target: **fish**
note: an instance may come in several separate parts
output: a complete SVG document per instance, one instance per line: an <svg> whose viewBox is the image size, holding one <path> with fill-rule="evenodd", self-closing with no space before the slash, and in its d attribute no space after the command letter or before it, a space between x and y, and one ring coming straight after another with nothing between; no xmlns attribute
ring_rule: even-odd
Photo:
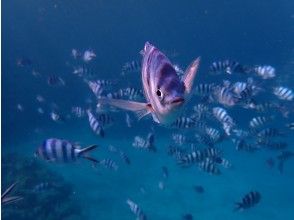
<svg viewBox="0 0 294 220"><path fill-rule="evenodd" d="M221 173L221 172L218 168L213 161L208 158L206 158L206 159L202 161L199 163L198 164L199 169L213 175L220 175Z"/></svg>
<svg viewBox="0 0 294 220"><path fill-rule="evenodd" d="M186 136L182 134L178 134L174 133L173 135L172 133L172 140L173 140L175 144L179 145L183 145L187 140Z"/></svg>
<svg viewBox="0 0 294 220"><path fill-rule="evenodd" d="M126 202L130 209L133 214L135 214L138 220L147 220L147 218L143 211L135 202L130 199L127 199Z"/></svg>
<svg viewBox="0 0 294 220"><path fill-rule="evenodd" d="M45 102L45 98L41 95L37 95L36 98L36 100L40 103Z"/></svg>
<svg viewBox="0 0 294 220"><path fill-rule="evenodd" d="M66 163L74 162L81 158L86 159L95 163L99 163L99 161L87 155L87 153L93 150L99 146L95 145L91 145L85 148L80 149L80 146L72 143L70 142L71 141L54 138L51 138L44 140L42 144L39 146L35 152L35 157L39 158L43 160L51 162Z"/></svg>
<svg viewBox="0 0 294 220"><path fill-rule="evenodd" d="M108 158L100 160L99 164L103 166L108 169L115 170L115 171L118 170L118 166L115 161L114 161L111 159Z"/></svg>
<svg viewBox="0 0 294 220"><path fill-rule="evenodd" d="M177 164L183 166L188 166L193 164L196 163L203 161L205 157L203 154L203 152L199 150L198 150L191 152L192 153L182 155L177 161Z"/></svg>
<svg viewBox="0 0 294 220"><path fill-rule="evenodd" d="M261 198L261 194L259 192L255 191L252 191L250 192L244 196L241 202L236 202L235 205L235 211L243 210L248 209L254 206L260 202Z"/></svg>
<svg viewBox="0 0 294 220"><path fill-rule="evenodd" d="M17 107L17 111L22 112L24 111L24 108L22 104L17 104L16 109Z"/></svg>
<svg viewBox="0 0 294 220"><path fill-rule="evenodd" d="M127 127L129 128L133 127L132 126L133 121L128 113L126 113L126 119L125 119Z"/></svg>
<svg viewBox="0 0 294 220"><path fill-rule="evenodd" d="M197 84L194 89L194 94L200 96L205 96L209 95L213 93L216 87L214 83L209 84L201 83L202 84Z"/></svg>
<svg viewBox="0 0 294 220"><path fill-rule="evenodd" d="M142 67L142 80L144 93L147 103L130 101L119 99L99 99L98 103L108 104L119 108L136 112L139 119L147 115L151 114L154 121L160 124L169 125L174 122L181 112L184 105L188 100L190 98L194 79L196 75L199 66L200 58L198 58L192 62L186 71L182 81L181 81L169 59L159 50L148 42L146 42L144 48L141 52L143 56Z"/></svg>
<svg viewBox="0 0 294 220"><path fill-rule="evenodd" d="M38 193L47 191L51 189L54 189L56 186L56 184L48 182L42 182L34 186L32 191Z"/></svg>
<svg viewBox="0 0 294 220"><path fill-rule="evenodd" d="M276 76L276 72L275 68L269 65L261 65L263 66L258 66L254 67L254 72L263 79L271 79L275 77Z"/></svg>
<svg viewBox="0 0 294 220"><path fill-rule="evenodd" d="M226 110L220 107L214 107L212 110L212 112L214 116L218 121L222 123L224 130L229 137L231 135L231 131L235 124L233 120L228 114Z"/></svg>
<svg viewBox="0 0 294 220"><path fill-rule="evenodd" d="M32 66L32 62L33 63L31 59L24 57L20 57L22 58L18 58L16 62L16 65L19 67L27 67Z"/></svg>
<svg viewBox="0 0 294 220"><path fill-rule="evenodd" d="M87 110L88 118L90 126L94 133L102 137L106 136L105 135L104 129L103 128L101 124L93 114L90 110Z"/></svg>
<svg viewBox="0 0 294 220"><path fill-rule="evenodd" d="M257 137L262 138L260 139L265 139L271 137L281 136L284 134L277 129L275 128L266 128L257 133Z"/></svg>
<svg viewBox="0 0 294 220"><path fill-rule="evenodd" d="M273 94L277 96L279 99L288 101L292 101L294 97L294 92L290 89L286 87L281 86L279 87L274 87L273 92Z"/></svg>
<svg viewBox="0 0 294 220"><path fill-rule="evenodd" d="M23 197L19 196L9 196L10 192L11 193L18 183L19 182L16 182L14 183L7 188L1 195L1 203L2 207L5 205L11 204L19 201L23 199Z"/></svg>
<svg viewBox="0 0 294 220"><path fill-rule="evenodd" d="M72 107L71 112L72 114L78 118L81 118L85 116L86 114L86 112L82 107L78 106L74 106L76 107Z"/></svg>
<svg viewBox="0 0 294 220"><path fill-rule="evenodd" d="M168 168L166 166L162 166L162 174L164 179L167 179L169 176Z"/></svg>
<svg viewBox="0 0 294 220"><path fill-rule="evenodd" d="M47 82L49 86L65 86L65 81L60 77L56 75L52 74L53 75L49 75L47 79Z"/></svg>
<svg viewBox="0 0 294 220"><path fill-rule="evenodd" d="M294 122L292 122L287 124L286 123L286 127L290 129L290 130L294 130Z"/></svg>
<svg viewBox="0 0 294 220"><path fill-rule="evenodd" d="M71 56L75 59L79 58L81 55L81 54L77 49L73 48L71 51Z"/></svg>
<svg viewBox="0 0 294 220"><path fill-rule="evenodd" d="M96 81L88 81L88 85L89 87L97 98L101 97L102 94L104 90L102 85Z"/></svg>
<svg viewBox="0 0 294 220"><path fill-rule="evenodd" d="M44 108L39 107L38 106L37 111L39 114L44 114L46 112L42 109Z"/></svg>
<svg viewBox="0 0 294 220"><path fill-rule="evenodd" d="M237 97L234 94L229 88L223 87L216 87L214 91L214 96L218 103L219 103L225 106L234 106L238 101Z"/></svg>
<svg viewBox="0 0 294 220"><path fill-rule="evenodd" d="M139 136L135 136L134 140L132 144L133 147L141 149L148 149L146 150L156 152L156 149L154 145L154 135L151 133L149 133L146 139L143 138Z"/></svg>
<svg viewBox="0 0 294 220"><path fill-rule="evenodd" d="M129 158L126 153L121 150L120 149L119 154L120 158L127 164L130 165L131 163L130 159Z"/></svg>
<svg viewBox="0 0 294 220"><path fill-rule="evenodd" d="M246 67L235 61L229 60L225 60L223 61L217 61L213 62L211 66L209 68L209 73L212 74L220 74L224 73L228 74L237 73L247 73L251 70L250 69Z"/></svg>
<svg viewBox="0 0 294 220"><path fill-rule="evenodd" d="M95 52L94 51L89 49L90 50L86 50L83 54L83 58L82 56L83 61L87 63L93 60L96 56Z"/></svg>
<svg viewBox="0 0 294 220"><path fill-rule="evenodd" d="M56 122L64 122L65 120L63 116L55 111L52 111L50 114L51 119Z"/></svg>
<svg viewBox="0 0 294 220"><path fill-rule="evenodd" d="M142 65L140 61L134 60L133 61L127 62L123 65L121 75L123 75L123 76L127 74L127 73L136 72L140 72L140 71L142 67Z"/></svg>
<svg viewBox="0 0 294 220"><path fill-rule="evenodd" d="M193 215L189 213L188 214L184 214L182 217L182 220L193 220Z"/></svg>
<svg viewBox="0 0 294 220"><path fill-rule="evenodd" d="M200 194L204 193L205 191L204 187L200 185L197 185L193 186L194 191Z"/></svg>
<svg viewBox="0 0 294 220"><path fill-rule="evenodd" d="M105 113L101 113L97 115L96 118L99 122L102 127L105 128L106 126L110 127L109 126L113 125L114 120L112 116L109 114Z"/></svg>
<svg viewBox="0 0 294 220"><path fill-rule="evenodd" d="M189 117L182 117L184 116L177 118L170 126L173 128L183 129L186 128L190 128L194 127L196 123L194 119Z"/></svg>

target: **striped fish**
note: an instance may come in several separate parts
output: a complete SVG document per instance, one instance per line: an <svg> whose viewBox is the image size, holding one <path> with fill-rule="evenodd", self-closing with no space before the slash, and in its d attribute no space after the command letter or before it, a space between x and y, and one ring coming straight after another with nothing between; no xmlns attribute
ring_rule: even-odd
<svg viewBox="0 0 294 220"><path fill-rule="evenodd" d="M200 96L206 96L212 94L215 88L215 86L212 82L212 84L197 84L194 89L194 94Z"/></svg>
<svg viewBox="0 0 294 220"><path fill-rule="evenodd" d="M155 152L156 150L155 145L154 147L154 143L153 136L151 135L147 135L149 136L145 139L139 136L135 136L134 140L132 144L133 147L140 149L148 149L146 150L151 151Z"/></svg>
<svg viewBox="0 0 294 220"><path fill-rule="evenodd" d="M104 130L101 125L101 124L95 117L90 110L87 110L88 117L90 126L94 133L102 137L104 137L105 133L104 134Z"/></svg>
<svg viewBox="0 0 294 220"><path fill-rule="evenodd" d="M217 87L214 92L214 96L218 103L219 103L225 106L234 106L238 101L238 100L230 89L225 87Z"/></svg>
<svg viewBox="0 0 294 220"><path fill-rule="evenodd" d="M177 118L171 125L172 128L184 129L191 128L195 126L195 120L193 118L187 117L182 117L184 116Z"/></svg>
<svg viewBox="0 0 294 220"><path fill-rule="evenodd" d="M274 95L276 95L279 99L288 101L292 101L294 97L294 92L290 89L286 87L282 87L282 86L280 87L275 87L273 90Z"/></svg>
<svg viewBox="0 0 294 220"><path fill-rule="evenodd" d="M254 68L254 72L263 79L270 79L275 77L276 75L275 73L276 71L274 67L268 65L265 65L261 66L257 66Z"/></svg>
<svg viewBox="0 0 294 220"><path fill-rule="evenodd" d="M127 74L127 73L136 72L140 72L142 67L142 65L140 61L132 60L134 61L127 62L123 65L122 69L122 73L121 73L123 76Z"/></svg>
<svg viewBox="0 0 294 220"><path fill-rule="evenodd" d="M136 203L129 199L127 199L126 202L128 205L132 213L136 215L137 219L138 220L146 220L147 218L143 211L142 210Z"/></svg>
<svg viewBox="0 0 294 220"><path fill-rule="evenodd" d="M220 175L221 173L221 172L212 160L208 158L205 159L207 160L201 161L198 165L199 169L213 175Z"/></svg>
<svg viewBox="0 0 294 220"><path fill-rule="evenodd" d="M237 73L248 73L249 69L245 67L239 63L235 61L227 60L223 60L225 61L219 61L213 62L211 66L209 68L209 73L212 74L220 74L224 73L228 74Z"/></svg>
<svg viewBox="0 0 294 220"><path fill-rule="evenodd" d="M235 204L236 206L235 211L247 209L252 207L259 203L261 199L261 194L259 192L255 191L252 191L250 192L244 196L241 202L236 202Z"/></svg>
<svg viewBox="0 0 294 220"><path fill-rule="evenodd" d="M204 160L205 156L204 156L202 151L198 150L197 150L195 151L194 151L188 154L186 154L182 156L177 160L177 164L183 166L187 166L191 165L195 163L197 163Z"/></svg>
<svg viewBox="0 0 294 220"><path fill-rule="evenodd" d="M214 117L220 122L223 124L223 128L227 135L230 136L231 134L231 130L235 125L235 124L233 120L228 114L226 110L220 107L214 107L212 112L213 112Z"/></svg>
<svg viewBox="0 0 294 220"><path fill-rule="evenodd" d="M108 169L115 170L115 171L118 170L118 166L115 161L114 161L111 159L107 158L102 160L98 163Z"/></svg>
<svg viewBox="0 0 294 220"><path fill-rule="evenodd" d="M93 162L98 163L99 161L85 154L92 150L98 147L96 146L98 145L92 145L88 147L81 149L76 145L66 140L59 139L55 138L45 139L40 147L38 147L35 153L35 156L47 161L58 162L66 163L69 162L73 162L80 158L88 159L89 160Z"/></svg>

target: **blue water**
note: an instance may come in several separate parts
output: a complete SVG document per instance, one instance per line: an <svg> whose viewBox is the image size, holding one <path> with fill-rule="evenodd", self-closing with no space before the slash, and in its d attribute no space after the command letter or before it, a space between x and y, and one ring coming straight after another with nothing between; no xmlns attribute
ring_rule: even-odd
<svg viewBox="0 0 294 220"><path fill-rule="evenodd" d="M194 219L256 219L279 220L294 219L294 189L293 158L285 162L283 174L277 170L277 161L273 168L269 168L265 161L270 157L275 158L281 150L260 150L253 153L236 151L233 143L228 139L216 145L233 165L231 169L222 169L221 176L213 176L201 171L195 166L184 169L178 166L175 160L167 154L167 147L171 142L170 134L175 131L158 125L149 118L137 121L132 113L129 113L134 121L132 129L125 126L125 111L111 113L114 118L114 125L106 130L105 138L95 136L91 130L87 117L77 119L71 115L71 107L76 106L89 107L85 100L90 98L95 103L95 97L81 78L72 73L74 66L84 65L94 73L96 79L118 79L121 85L140 87L140 73L131 73L124 77L119 74L125 62L142 59L139 52L144 46L145 42L149 41L165 53L171 60L185 69L193 59L201 55L201 64L195 83L220 83L229 76L225 75L214 77L207 74L209 66L216 60L233 59L242 63L254 65L264 64L276 67L277 75L273 80L262 82L261 86L267 91L274 85L285 86L294 89L294 2L289 0L275 1L241 1L237 0L215 1L139 1L132 0L118 1L87 1L29 0L25 1L9 0L2 3L2 186L2 191L15 181L20 181L12 195L24 195L23 201L2 207L2 218L10 219L137 219L126 204L126 199L130 198L142 208L148 219L181 219L184 214L191 213ZM93 166L89 161L81 160L73 164L62 164L50 163L34 158L34 152L43 140L53 137L80 143L83 147L92 144L100 146L90 154L99 159L110 158L118 163L119 169L115 171ZM260 203L244 212L233 212L234 203L241 200L243 196L252 190L258 190L262 196ZM133 138L137 135L145 137L152 129L154 133L157 152L140 151L132 147ZM53 181L65 187L60 192L51 194L47 192L33 194L30 190L37 184L46 181ZM83 51L91 48L96 54L96 58L87 64L73 59L70 52L74 48ZM236 110L235 107L229 110L240 126L244 127L256 113L242 109ZM123 163L117 154L108 151L109 144L119 148L129 155L131 162L130 166ZM64 122L56 122L50 119L53 103L57 104L59 113L72 116ZM53 74L60 76L66 82L66 86L52 87L47 84L47 77ZM281 126L294 121L292 105L287 106L292 113L287 119L276 113L275 126ZM283 137L288 144L287 150L293 151L294 132L292 130ZM21 67L16 63L21 57L31 60L32 64ZM162 165L168 167L169 173L168 179L163 179L161 169ZM201 185L206 189L203 194L196 193L192 187L196 185ZM39 94L45 98L45 103L38 103L35 98ZM192 99L187 108L197 104L197 99ZM44 115L37 112L38 106L44 108ZM32 70L39 72L41 76L32 76ZM158 185L163 180L165 188L161 190ZM30 163L35 164L22 169L22 165ZM264 95L263 100L271 100L270 96ZM24 108L21 112L17 108L18 103ZM52 201L50 207L46 201ZM77 214L72 210L81 210ZM181 129L177 133L185 133Z"/></svg>

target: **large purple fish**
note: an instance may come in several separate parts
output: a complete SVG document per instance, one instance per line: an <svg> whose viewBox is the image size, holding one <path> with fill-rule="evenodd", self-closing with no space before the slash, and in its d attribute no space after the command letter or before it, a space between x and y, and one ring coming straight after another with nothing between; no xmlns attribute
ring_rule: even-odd
<svg viewBox="0 0 294 220"><path fill-rule="evenodd" d="M159 50L148 42L146 42L144 48L141 52L143 56L142 67L142 82L147 103L136 102L117 99L110 99L104 98L100 99L100 103L112 105L123 109L135 111L140 119L146 115L151 114L155 122L168 125L175 121L175 120L179 115L183 106L188 100L191 93L193 82L196 75L200 60L199 57L190 64L186 71L182 81L180 79L169 59Z"/></svg>

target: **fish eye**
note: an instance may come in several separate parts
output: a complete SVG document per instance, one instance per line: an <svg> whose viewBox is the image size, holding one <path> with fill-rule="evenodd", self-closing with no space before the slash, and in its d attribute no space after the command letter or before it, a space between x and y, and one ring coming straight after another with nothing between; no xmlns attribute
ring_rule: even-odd
<svg viewBox="0 0 294 220"><path fill-rule="evenodd" d="M160 89L159 88L156 92L156 93L158 97L162 97L162 93Z"/></svg>

